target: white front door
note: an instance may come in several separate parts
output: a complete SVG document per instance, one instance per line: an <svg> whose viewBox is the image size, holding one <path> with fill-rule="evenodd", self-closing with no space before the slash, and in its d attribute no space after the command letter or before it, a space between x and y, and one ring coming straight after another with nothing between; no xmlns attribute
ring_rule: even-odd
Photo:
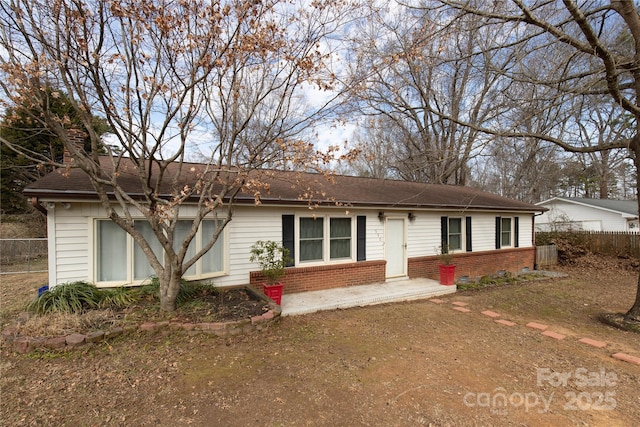
<svg viewBox="0 0 640 427"><path fill-rule="evenodd" d="M386 222L386 226L385 258L387 262L386 269L386 278L405 276L407 274L406 269L406 249L405 220L402 218L388 218Z"/></svg>

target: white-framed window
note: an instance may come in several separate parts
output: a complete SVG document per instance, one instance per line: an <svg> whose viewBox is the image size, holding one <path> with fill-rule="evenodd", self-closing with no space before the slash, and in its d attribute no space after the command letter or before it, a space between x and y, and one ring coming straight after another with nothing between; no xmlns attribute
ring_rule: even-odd
<svg viewBox="0 0 640 427"><path fill-rule="evenodd" d="M107 284L114 283L140 283L148 279L155 274L142 249L131 236L109 219L94 219L95 240L94 247L95 253L94 282ZM225 267L226 239L223 231L212 248L187 270L184 277L188 279L201 279L219 276L226 273ZM190 244L187 252L186 259L190 258L205 245L216 230L215 220L204 219L196 235ZM146 220L134 221L134 228L144 236L156 255L162 263L162 247L155 237L150 225ZM175 232L174 240L176 249L188 232L192 225L192 220L179 220Z"/></svg>
<svg viewBox="0 0 640 427"><path fill-rule="evenodd" d="M354 249L355 239L352 237L355 235L354 226L355 222L352 217L325 215L327 216L303 217L298 217L297 238L297 262L302 263L315 263L350 260L354 259Z"/></svg>
<svg viewBox="0 0 640 427"><path fill-rule="evenodd" d="M463 248L463 225L462 218L452 218L448 218L448 249L451 251L461 251Z"/></svg>
<svg viewBox="0 0 640 427"><path fill-rule="evenodd" d="M509 247L513 246L513 242L512 238L513 234L512 227L513 222L512 218L508 217L502 217L501 220L500 235L500 239L501 247Z"/></svg>

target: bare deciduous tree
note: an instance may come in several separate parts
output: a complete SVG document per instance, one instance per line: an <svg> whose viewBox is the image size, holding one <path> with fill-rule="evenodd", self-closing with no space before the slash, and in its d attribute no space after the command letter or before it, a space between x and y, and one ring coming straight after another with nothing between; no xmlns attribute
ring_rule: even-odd
<svg viewBox="0 0 640 427"><path fill-rule="evenodd" d="M520 86L544 88L540 114L544 114L550 108L566 105L565 112L576 106L601 104L603 96L607 97L610 104L629 115L632 121L629 134L611 135L612 139L585 146L581 137L580 124L584 124L587 111L574 110L585 114L562 114L554 128L542 131L521 129L515 122L495 121L486 126L448 116L460 124L491 135L516 138L532 138L550 142L570 152L589 153L628 148L636 169L636 177L640 164L640 15L633 0L590 0L578 3L573 0L524 2L520 0L487 3L474 1L440 0L441 6L431 9L427 6L425 10L457 10L462 17L473 16L491 27L500 28L505 37L496 37L493 43L483 48L495 55L510 55L515 53L519 59L518 65L509 69L495 70L506 82L503 87ZM640 274L636 299L626 315L631 319L640 320ZM534 62L528 60L534 57L540 57L541 53L546 60Z"/></svg>
<svg viewBox="0 0 640 427"><path fill-rule="evenodd" d="M309 144L295 138L315 120L327 113L329 104L311 110L299 96L303 88L336 89L327 37L341 27L350 5L339 1L292 2L276 0L261 1L151 0L10 0L0 5L0 83L4 96L4 106L27 105L37 112L32 117L58 136L78 166L90 180L108 217L133 237L143 251L160 282L161 309L173 311L181 277L212 246L233 214L235 197L243 188L260 192L260 184L249 179L249 173L266 165L296 162L303 167L311 167L314 153ZM92 150L73 144L69 122L50 113L44 100L45 88L63 89L88 133ZM95 116L107 119L117 149L109 151L110 167L102 169L97 148L101 140L90 124ZM187 251L204 218L215 218L219 225L196 254ZM136 175L140 194L134 198L123 189L117 176L126 172ZM188 231L176 232L182 208L187 203L196 209ZM151 226L153 238L143 235L133 223L136 215L142 215ZM197 148L206 161L197 171L185 161ZM65 168L38 152L22 152L34 159ZM165 188L170 188L171 197L162 196ZM152 249L160 243L160 255Z"/></svg>
<svg viewBox="0 0 640 427"><path fill-rule="evenodd" d="M489 29L478 26L476 19L461 18L443 25L447 18L447 13L432 14L394 3L385 2L385 6L373 5L369 20L357 31L358 37L355 41L353 65L351 72L354 83L353 102L357 111L364 114L383 118L385 125L393 128L395 160L392 166L401 178L406 180L439 183L465 184L468 178L468 161L488 139L472 128L460 126L459 121L482 124L493 119L504 108L499 77L484 70L508 67L514 57L493 55L491 51L479 49L478 45L489 42L494 35Z"/></svg>
<svg viewBox="0 0 640 427"><path fill-rule="evenodd" d="M579 139L584 147L599 147L610 141L620 140L629 137L630 123L619 118L624 116L620 108L604 99L599 103L593 102L587 105L580 105L575 108L575 120L576 126L579 131ZM598 197L602 199L608 199L610 195L615 193L616 170L628 155L628 149L612 149L582 153L576 153L577 158L583 165L584 169L593 169L597 176Z"/></svg>

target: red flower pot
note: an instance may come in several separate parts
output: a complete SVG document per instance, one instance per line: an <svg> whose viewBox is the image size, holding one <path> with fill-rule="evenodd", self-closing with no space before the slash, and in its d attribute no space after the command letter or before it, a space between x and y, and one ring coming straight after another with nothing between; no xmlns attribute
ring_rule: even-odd
<svg viewBox="0 0 640 427"><path fill-rule="evenodd" d="M448 265L439 265L440 279L440 284L448 286L454 285L455 273L455 265L450 264Z"/></svg>
<svg viewBox="0 0 640 427"><path fill-rule="evenodd" d="M283 291L283 283L277 283L272 285L263 284L263 292L277 304L281 306L281 299Z"/></svg>

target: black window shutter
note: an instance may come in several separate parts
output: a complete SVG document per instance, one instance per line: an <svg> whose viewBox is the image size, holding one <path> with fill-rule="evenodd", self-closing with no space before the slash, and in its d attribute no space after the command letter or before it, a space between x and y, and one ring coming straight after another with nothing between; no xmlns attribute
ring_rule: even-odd
<svg viewBox="0 0 640 427"><path fill-rule="evenodd" d="M287 263L287 267L295 265L295 215L282 215L282 246L289 250L289 262Z"/></svg>
<svg viewBox="0 0 640 427"><path fill-rule="evenodd" d="M357 216L357 261L366 261L366 216Z"/></svg>
<svg viewBox="0 0 640 427"><path fill-rule="evenodd" d="M466 225L465 223L466 244L466 251L471 253L472 249L472 217L468 216L465 219Z"/></svg>
<svg viewBox="0 0 640 427"><path fill-rule="evenodd" d="M448 251L448 217L446 216L442 216L441 219L441 247L442 253L447 253Z"/></svg>
<svg viewBox="0 0 640 427"><path fill-rule="evenodd" d="M500 250L501 246L501 217L497 215L495 224L495 248Z"/></svg>
<svg viewBox="0 0 640 427"><path fill-rule="evenodd" d="M514 247L519 247L519 217L516 216L514 219Z"/></svg>

